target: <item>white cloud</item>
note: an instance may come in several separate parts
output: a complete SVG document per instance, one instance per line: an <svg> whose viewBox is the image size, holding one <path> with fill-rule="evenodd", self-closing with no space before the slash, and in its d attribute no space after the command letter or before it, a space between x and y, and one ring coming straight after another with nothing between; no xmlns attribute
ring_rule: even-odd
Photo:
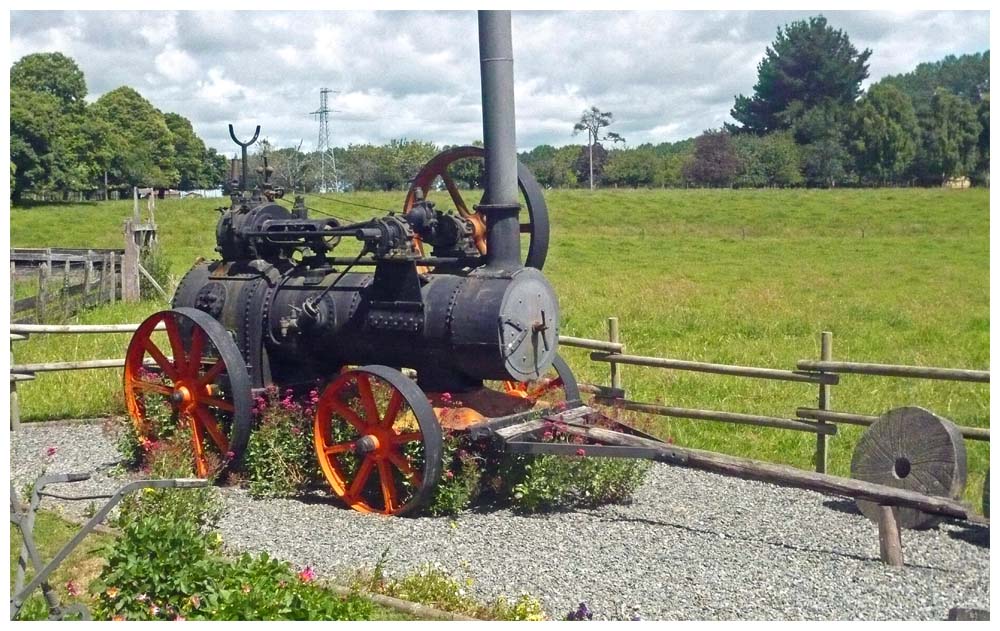
<svg viewBox="0 0 1000 631"><path fill-rule="evenodd" d="M261 124L262 134L278 145L315 144L319 88L331 87L331 132L334 143L381 142L400 136L446 144L467 143L481 137L481 106L476 17L474 12L266 12L12 11L10 45L13 60L32 52L58 50L74 58L85 73L91 100L123 84L133 85L158 108L185 115L208 144L229 155L233 150L225 123L234 122L242 129ZM633 145L684 139L726 121L736 93L750 94L756 79L756 66L780 25L817 13L804 11L658 12L515 12L513 16L518 144L524 149L542 143L558 145L581 142L571 131L582 110L592 105L615 112L615 127ZM825 13L833 26L844 30L859 49L872 48L871 79L911 70L917 63L989 48L989 14L985 12L883 12L835 11Z"/></svg>
<svg viewBox="0 0 1000 631"><path fill-rule="evenodd" d="M169 47L155 57L155 66L159 73L168 79L175 82L186 82L196 78L199 70L197 60L187 52Z"/></svg>

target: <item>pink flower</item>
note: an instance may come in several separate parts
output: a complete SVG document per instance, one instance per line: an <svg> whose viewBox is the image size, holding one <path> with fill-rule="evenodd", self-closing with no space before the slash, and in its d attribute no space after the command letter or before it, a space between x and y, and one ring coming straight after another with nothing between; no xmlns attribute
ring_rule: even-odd
<svg viewBox="0 0 1000 631"><path fill-rule="evenodd" d="M298 574L299 578L304 582L309 582L315 580L316 575L310 566L308 566Z"/></svg>
<svg viewBox="0 0 1000 631"><path fill-rule="evenodd" d="M553 433L550 431L546 431L545 433L544 431L542 438L546 441L552 440L554 437Z"/></svg>
<svg viewBox="0 0 1000 631"><path fill-rule="evenodd" d="M57 448L54 446L48 446L45 450L45 454L47 457L51 457L55 456L57 452Z"/></svg>
<svg viewBox="0 0 1000 631"><path fill-rule="evenodd" d="M299 435L302 433L302 429L297 426L292 426L290 430L294 435Z"/></svg>
<svg viewBox="0 0 1000 631"><path fill-rule="evenodd" d="M66 589L69 594L73 596L78 596L80 592L78 587L75 583L71 580L66 583Z"/></svg>
<svg viewBox="0 0 1000 631"><path fill-rule="evenodd" d="M448 392L444 392L440 394L440 399L445 402L450 402L452 398L451 394Z"/></svg>
<svg viewBox="0 0 1000 631"><path fill-rule="evenodd" d="M445 472L445 478L447 479L451 479L454 477L454 473L451 471L449 470Z"/></svg>
<svg viewBox="0 0 1000 631"><path fill-rule="evenodd" d="M176 621L184 621L187 619L182 616L183 615L178 614L174 619Z"/></svg>
<svg viewBox="0 0 1000 631"><path fill-rule="evenodd" d="M585 457L586 455L586 451L582 448L576 450L576 455L581 457Z"/></svg>
<svg viewBox="0 0 1000 631"><path fill-rule="evenodd" d="M235 453L232 451L227 451L225 455L226 460L231 460L235 457Z"/></svg>

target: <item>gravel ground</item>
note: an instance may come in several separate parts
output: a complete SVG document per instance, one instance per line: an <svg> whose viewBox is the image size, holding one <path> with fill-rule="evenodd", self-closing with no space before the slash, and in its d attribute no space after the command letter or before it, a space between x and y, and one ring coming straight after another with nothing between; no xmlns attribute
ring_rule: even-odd
<svg viewBox="0 0 1000 631"><path fill-rule="evenodd" d="M464 514L456 518L387 518L351 512L324 498L253 501L241 490L222 489L226 510L220 528L228 546L235 550L265 551L301 566L310 565L322 576L340 576L354 568L372 566L387 548L386 573L399 575L428 563L474 581L471 591L482 599L525 592L539 598L549 616L559 619L584 600L599 619L627 619L636 613L643 619L920 619L943 620L952 606L989 609L989 527L954 522L926 532L904 531L905 568L888 568L879 562L877 530L848 500L664 465L655 465L633 504L530 517L504 511ZM27 425L11 436L11 475L18 490L38 473L89 470L115 460L115 451L97 425ZM100 473L90 481L63 488L73 494L117 487L120 482ZM85 506L59 506L72 515L81 515ZM58 448L54 457L44 456L48 445Z"/></svg>

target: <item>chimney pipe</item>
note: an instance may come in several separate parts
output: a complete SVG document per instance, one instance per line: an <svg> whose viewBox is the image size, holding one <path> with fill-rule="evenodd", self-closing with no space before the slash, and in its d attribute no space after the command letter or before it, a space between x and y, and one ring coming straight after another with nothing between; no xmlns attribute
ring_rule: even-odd
<svg viewBox="0 0 1000 631"><path fill-rule="evenodd" d="M487 267L508 269L521 267L517 171L511 21L510 11L478 11L482 95L483 135L485 150L485 191L481 204L475 207L486 215Z"/></svg>

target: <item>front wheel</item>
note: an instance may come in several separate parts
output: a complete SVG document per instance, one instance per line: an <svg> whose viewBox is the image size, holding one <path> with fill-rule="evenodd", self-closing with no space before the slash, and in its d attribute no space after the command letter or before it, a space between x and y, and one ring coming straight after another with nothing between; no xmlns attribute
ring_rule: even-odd
<svg viewBox="0 0 1000 631"><path fill-rule="evenodd" d="M428 502L441 474L443 441L441 428L426 395L415 383L397 370L384 366L370 365L343 371L324 390L320 397L314 422L314 442L319 463L333 493L352 509L362 512L401 515L415 511Z"/></svg>

